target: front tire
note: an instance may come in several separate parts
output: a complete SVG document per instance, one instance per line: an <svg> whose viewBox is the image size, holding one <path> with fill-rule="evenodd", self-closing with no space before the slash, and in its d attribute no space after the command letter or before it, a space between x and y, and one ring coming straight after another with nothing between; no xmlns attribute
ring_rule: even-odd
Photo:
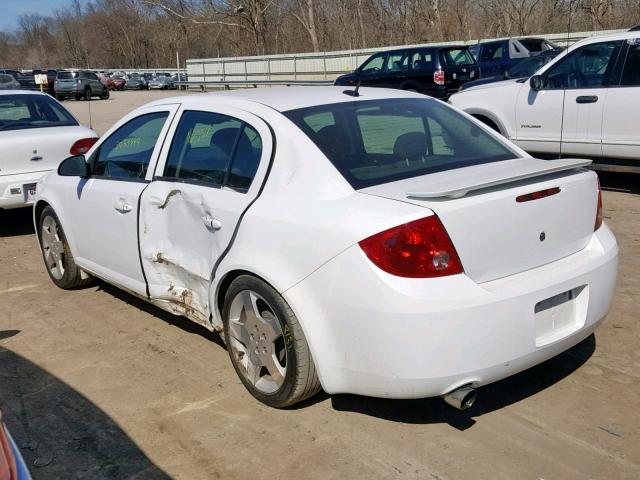
<svg viewBox="0 0 640 480"><path fill-rule="evenodd" d="M103 100L109 99L110 95L110 94L109 90L106 90L103 95L100 96L100 99Z"/></svg>
<svg viewBox="0 0 640 480"><path fill-rule="evenodd" d="M76 265L61 225L57 216L51 207L47 205L41 213L38 224L39 231L39 240L45 266L50 277L54 284L60 288L65 289L73 289L89 285L92 281L92 277L85 273Z"/></svg>
<svg viewBox="0 0 640 480"><path fill-rule="evenodd" d="M321 388L309 347L301 327L294 313L284 299L271 286L253 276L241 275L233 281L226 292L223 311L224 337L233 366L245 387L257 399L270 407L281 408L289 406L316 395Z"/></svg>

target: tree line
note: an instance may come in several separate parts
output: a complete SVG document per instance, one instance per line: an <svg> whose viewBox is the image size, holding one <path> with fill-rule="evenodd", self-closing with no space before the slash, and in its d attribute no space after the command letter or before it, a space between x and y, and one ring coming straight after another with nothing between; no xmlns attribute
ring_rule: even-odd
<svg viewBox="0 0 640 480"><path fill-rule="evenodd" d="M95 0L86 4L75 0L50 15L32 14L20 16L17 30L0 32L0 68L80 67L103 68L157 68L175 66L177 51L181 59L209 57L254 55L367 48L383 46L547 33L625 28L640 24L640 0Z"/></svg>

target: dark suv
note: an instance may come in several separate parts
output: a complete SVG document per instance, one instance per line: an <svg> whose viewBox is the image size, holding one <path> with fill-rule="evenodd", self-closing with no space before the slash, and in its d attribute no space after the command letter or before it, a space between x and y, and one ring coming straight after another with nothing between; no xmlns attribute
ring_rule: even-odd
<svg viewBox="0 0 640 480"><path fill-rule="evenodd" d="M451 94L456 92L462 83L479 78L479 71L475 59L466 46L459 46L450 45L409 48L382 52L373 55L352 73L338 77L334 85L355 85L359 83L364 86L395 88L420 92L441 99L446 99Z"/></svg>
<svg viewBox="0 0 640 480"><path fill-rule="evenodd" d="M109 99L109 91L107 86L102 83L97 75L90 71L59 71L55 83L55 95L58 100L62 100L66 98L72 97L79 101L82 97L86 100L90 100L93 96L97 96L101 99Z"/></svg>

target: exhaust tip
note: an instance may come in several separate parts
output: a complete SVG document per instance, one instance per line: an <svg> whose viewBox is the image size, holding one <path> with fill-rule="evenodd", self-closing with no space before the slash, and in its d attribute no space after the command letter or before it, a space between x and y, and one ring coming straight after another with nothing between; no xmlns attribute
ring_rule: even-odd
<svg viewBox="0 0 640 480"><path fill-rule="evenodd" d="M468 386L464 386L442 396L443 399L446 403L459 410L466 410L473 406L477 398L477 390Z"/></svg>

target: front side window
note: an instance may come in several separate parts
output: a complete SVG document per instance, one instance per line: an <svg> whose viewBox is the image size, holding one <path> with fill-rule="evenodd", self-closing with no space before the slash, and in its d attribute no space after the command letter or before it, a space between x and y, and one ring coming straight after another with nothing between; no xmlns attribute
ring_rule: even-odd
<svg viewBox="0 0 640 480"><path fill-rule="evenodd" d="M386 68L386 72L390 73L394 73L403 72L408 70L408 55L405 53L393 53L389 55Z"/></svg>
<svg viewBox="0 0 640 480"><path fill-rule="evenodd" d="M93 175L105 177L123 179L145 179L149 163L155 146L169 113L165 111L145 114L135 118L121 127L103 142L91 159Z"/></svg>
<svg viewBox="0 0 640 480"><path fill-rule="evenodd" d="M516 158L518 154L473 123L447 106L433 100L387 99L340 103L293 110L285 113L318 147L352 186L357 189L446 170Z"/></svg>
<svg viewBox="0 0 640 480"><path fill-rule="evenodd" d="M250 186L257 170L262 152L262 141L255 129L240 120L216 113L196 111L186 111L182 116L174 137L163 176L221 187L226 186L241 191L246 191Z"/></svg>
<svg viewBox="0 0 640 480"><path fill-rule="evenodd" d="M371 58L363 65L361 69L361 73L366 74L370 74L380 72L384 66L386 55L378 55Z"/></svg>
<svg viewBox="0 0 640 480"><path fill-rule="evenodd" d="M17 95L4 95L0 96L0 131L36 128L64 126L74 126L79 124L64 107L47 96L41 95L15 94Z"/></svg>
<svg viewBox="0 0 640 480"><path fill-rule="evenodd" d="M604 42L585 46L572 52L550 68L545 75L544 89L575 89L598 88L607 87L620 42Z"/></svg>
<svg viewBox="0 0 640 480"><path fill-rule="evenodd" d="M640 43L634 43L629 46L629 48L622 73L620 85L623 86L640 86Z"/></svg>

